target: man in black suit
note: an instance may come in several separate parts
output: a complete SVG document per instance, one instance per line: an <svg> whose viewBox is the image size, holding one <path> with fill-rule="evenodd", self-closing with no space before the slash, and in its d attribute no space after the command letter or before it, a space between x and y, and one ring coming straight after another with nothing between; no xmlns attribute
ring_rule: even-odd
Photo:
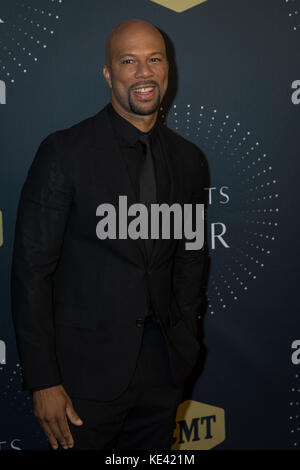
<svg viewBox="0 0 300 470"><path fill-rule="evenodd" d="M185 248L186 238L146 240L119 236L106 238L99 236L99 205L106 203L117 209L120 195L127 196L127 206L143 201L148 205L154 202L171 204L202 203L203 165L199 149L159 122L158 115L160 105L167 89L169 67L164 39L156 27L144 21L135 19L121 23L109 35L106 45L106 61L103 72L111 92L111 102L95 115L67 129L50 134L41 144L29 170L21 194L16 223L12 273L12 311L23 375L23 389L33 391L34 413L47 435L52 448L99 449L170 449L177 407L182 397L183 386L197 359L200 346L197 336L197 318L202 298L201 283L204 259L203 249L189 250Z"/></svg>

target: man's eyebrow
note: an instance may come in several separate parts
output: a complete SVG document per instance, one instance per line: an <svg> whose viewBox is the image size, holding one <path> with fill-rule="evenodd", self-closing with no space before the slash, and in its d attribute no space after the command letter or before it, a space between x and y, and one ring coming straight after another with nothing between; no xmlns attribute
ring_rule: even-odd
<svg viewBox="0 0 300 470"><path fill-rule="evenodd" d="M121 59L125 57L136 57L136 54L128 53L126 53L121 55L117 58L120 59ZM153 52L149 55L158 55L158 54L162 56L166 56L165 55L163 52L159 51L154 51L156 52Z"/></svg>

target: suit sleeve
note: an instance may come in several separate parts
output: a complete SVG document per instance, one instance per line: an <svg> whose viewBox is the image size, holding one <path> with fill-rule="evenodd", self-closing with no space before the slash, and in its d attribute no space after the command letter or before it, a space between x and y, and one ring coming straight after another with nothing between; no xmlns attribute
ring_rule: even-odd
<svg viewBox="0 0 300 470"><path fill-rule="evenodd" d="M72 187L62 166L62 156L52 134L42 142L29 169L26 180L22 188L17 213L12 261L11 280L11 298L12 314L21 366L23 382L22 386L23 390L40 389L60 384L62 381L56 357L55 344L55 334L52 299L52 277L60 256L60 252L72 202Z"/></svg>
<svg viewBox="0 0 300 470"><path fill-rule="evenodd" d="M173 270L173 292L180 311L192 333L196 336L197 332L198 322L200 307L204 298L203 285L203 279L206 257L205 240L200 249L186 250L186 243L195 240L189 240L184 235L178 242L174 257ZM200 155L196 153L193 168L193 174L195 178L191 198L189 202L192 208L192 217L194 229L196 228L194 224L196 213L196 204L204 204L204 170ZM204 232L204 225L203 214L201 210L201 216Z"/></svg>

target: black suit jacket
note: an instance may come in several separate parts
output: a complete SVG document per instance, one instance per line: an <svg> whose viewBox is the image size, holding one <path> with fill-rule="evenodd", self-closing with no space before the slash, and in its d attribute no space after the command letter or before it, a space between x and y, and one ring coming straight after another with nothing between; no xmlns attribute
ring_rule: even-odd
<svg viewBox="0 0 300 470"><path fill-rule="evenodd" d="M119 195L127 195L127 206L137 202L124 160L113 134L106 107L95 115L67 129L52 133L42 142L30 167L21 193L16 222L11 281L12 312L23 375L23 390L62 384L71 395L84 398L107 400L115 398L125 389L134 370L142 336L142 321L147 312L147 287L150 291L151 300L167 343L173 373L178 384L183 384L196 362L200 346L197 336L197 317L202 299L201 282L205 250L185 251L184 240L157 240L148 265L143 239L112 239L100 240L96 235L97 218L95 209L103 202L111 203L117 209ZM159 131L166 146L165 151L171 179L171 189L168 204L174 203L203 202L203 164L201 152L192 144L165 126L161 126Z"/></svg>

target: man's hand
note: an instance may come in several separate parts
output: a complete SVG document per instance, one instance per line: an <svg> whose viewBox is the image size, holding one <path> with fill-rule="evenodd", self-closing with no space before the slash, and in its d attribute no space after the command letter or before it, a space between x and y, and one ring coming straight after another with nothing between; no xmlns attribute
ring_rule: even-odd
<svg viewBox="0 0 300 470"><path fill-rule="evenodd" d="M74 441L69 428L67 416L72 423L72 424L80 426L83 422L75 411L70 398L62 385L52 387L33 392L34 413L37 419L43 428L53 449L58 449L58 441L65 450L74 446Z"/></svg>

